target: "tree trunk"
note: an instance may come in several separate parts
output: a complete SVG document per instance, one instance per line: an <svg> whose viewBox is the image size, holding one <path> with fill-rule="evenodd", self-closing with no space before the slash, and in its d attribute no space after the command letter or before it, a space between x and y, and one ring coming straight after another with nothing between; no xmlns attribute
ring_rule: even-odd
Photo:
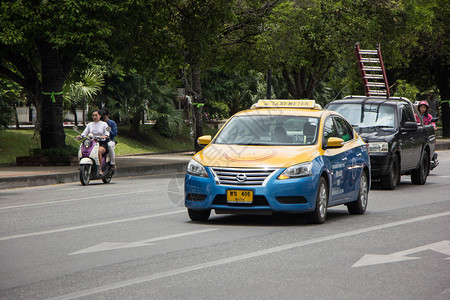
<svg viewBox="0 0 450 300"><path fill-rule="evenodd" d="M130 136L134 138L138 138L140 131L140 124L142 117L142 113L143 112L139 111L132 116L130 128L130 133L129 131Z"/></svg>
<svg viewBox="0 0 450 300"><path fill-rule="evenodd" d="M15 122L16 129L19 129L20 127L18 117L16 102L14 100L13 103L13 111Z"/></svg>
<svg viewBox="0 0 450 300"><path fill-rule="evenodd" d="M290 76L290 74L289 70L285 67L283 67L282 70L282 75L287 85L287 89L289 93L294 99L298 98L298 92L296 86Z"/></svg>
<svg viewBox="0 0 450 300"><path fill-rule="evenodd" d="M437 83L439 90L441 98L442 121L443 133L443 137L450 137L450 93L449 80L450 74L448 65L443 64L439 69L437 79Z"/></svg>
<svg viewBox="0 0 450 300"><path fill-rule="evenodd" d="M63 98L62 94L64 82L67 76L68 72L65 68L63 58L59 52L55 49L47 41L36 41L41 60L42 88L42 95L38 95L41 99L41 122L40 126L41 148L45 149L52 148L65 148L65 135L63 127L63 111L62 106Z"/></svg>
<svg viewBox="0 0 450 300"><path fill-rule="evenodd" d="M78 120L77 116L76 107L75 105L71 105L71 109L73 114L74 114L74 122L77 127L78 124Z"/></svg>
<svg viewBox="0 0 450 300"><path fill-rule="evenodd" d="M194 65L192 68L192 82L194 97L194 103L198 104L193 105L194 111L194 127L195 131L194 140L194 148L196 152L201 150L203 148L198 145L197 140L199 137L203 135L203 124L202 120L203 114L203 104L204 102L202 98L202 90L201 86L200 71L198 65Z"/></svg>
<svg viewBox="0 0 450 300"><path fill-rule="evenodd" d="M136 138L139 136L140 130L140 123L141 119L139 117L137 118L133 118L131 121L130 131L129 133L131 137Z"/></svg>

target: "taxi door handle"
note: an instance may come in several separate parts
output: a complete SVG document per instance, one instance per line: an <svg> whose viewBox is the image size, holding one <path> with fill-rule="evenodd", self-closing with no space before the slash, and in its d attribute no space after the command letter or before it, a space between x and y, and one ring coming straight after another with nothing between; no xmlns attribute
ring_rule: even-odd
<svg viewBox="0 0 450 300"><path fill-rule="evenodd" d="M360 157L363 155L360 153L359 153L355 156Z"/></svg>
<svg viewBox="0 0 450 300"><path fill-rule="evenodd" d="M342 161L347 161L347 157L343 157L345 158L342 158Z"/></svg>

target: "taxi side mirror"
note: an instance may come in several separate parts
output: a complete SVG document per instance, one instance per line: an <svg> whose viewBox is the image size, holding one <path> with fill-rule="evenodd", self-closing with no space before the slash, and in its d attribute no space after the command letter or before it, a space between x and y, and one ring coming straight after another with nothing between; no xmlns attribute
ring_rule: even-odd
<svg viewBox="0 0 450 300"><path fill-rule="evenodd" d="M330 137L327 141L326 145L325 145L324 149L335 148L339 148L343 146L344 144L344 140L340 138L334 137Z"/></svg>
<svg viewBox="0 0 450 300"><path fill-rule="evenodd" d="M205 146L209 144L210 143L212 138L211 135L206 135L202 136L197 139L197 143L201 146Z"/></svg>

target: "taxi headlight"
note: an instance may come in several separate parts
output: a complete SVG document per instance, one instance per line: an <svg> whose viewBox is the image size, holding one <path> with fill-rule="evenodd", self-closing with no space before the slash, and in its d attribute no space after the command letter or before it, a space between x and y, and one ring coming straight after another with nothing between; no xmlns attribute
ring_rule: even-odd
<svg viewBox="0 0 450 300"><path fill-rule="evenodd" d="M389 146L387 142L370 142L369 145L369 152L372 153L384 153L388 152L389 148Z"/></svg>
<svg viewBox="0 0 450 300"><path fill-rule="evenodd" d="M196 161L192 159L191 159L188 164L187 169L187 173L194 176L204 177L208 177L208 175L205 168L201 164Z"/></svg>
<svg viewBox="0 0 450 300"><path fill-rule="evenodd" d="M92 143L92 141L87 139L86 138L83 142L83 145L87 148L91 147Z"/></svg>
<svg viewBox="0 0 450 300"><path fill-rule="evenodd" d="M292 166L286 169L283 173L278 176L278 179L283 179L296 178L310 176L312 175L312 167L313 163L311 162L306 162L308 163L303 163Z"/></svg>

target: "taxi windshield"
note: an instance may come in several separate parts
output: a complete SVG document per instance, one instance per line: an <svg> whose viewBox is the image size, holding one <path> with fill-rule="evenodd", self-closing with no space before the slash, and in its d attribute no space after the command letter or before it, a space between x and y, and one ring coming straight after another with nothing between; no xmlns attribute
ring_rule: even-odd
<svg viewBox="0 0 450 300"><path fill-rule="evenodd" d="M271 115L244 115L233 117L225 126L213 143L221 144L244 145L283 145L287 146L294 145L311 145L316 143L318 130L319 118L303 116Z"/></svg>

